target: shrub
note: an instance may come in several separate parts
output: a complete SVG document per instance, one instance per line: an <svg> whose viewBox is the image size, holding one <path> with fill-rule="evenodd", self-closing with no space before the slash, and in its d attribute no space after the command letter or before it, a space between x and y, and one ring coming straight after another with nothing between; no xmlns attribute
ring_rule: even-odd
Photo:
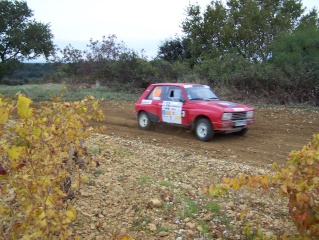
<svg viewBox="0 0 319 240"><path fill-rule="evenodd" d="M86 181L83 167L95 165L90 161L85 162L83 156L85 152L83 141L90 136L90 130L86 129L87 121L93 117L98 120L102 119L103 115L96 100L90 96L81 101L73 102L59 102L61 96L54 97L54 101L40 104L38 108L31 108L31 99L19 94L17 101L11 101L0 96L0 196L0 238L7 239L66 239L72 235L71 222L75 220L77 214L72 202L82 183Z"/></svg>
<svg viewBox="0 0 319 240"><path fill-rule="evenodd" d="M299 231L301 239L318 239L319 235L319 174L319 134L315 134L312 141L305 146L299 151L292 151L289 156L288 162L286 167L280 167L275 164L274 165L275 174L255 175L252 176L241 174L236 178L232 179L227 178L223 179L224 183L210 188L207 192L212 196L220 195L226 192L231 188L236 190L243 186L254 188L262 188L267 190L271 187L277 187L280 193L288 198L288 207L291 218Z"/></svg>

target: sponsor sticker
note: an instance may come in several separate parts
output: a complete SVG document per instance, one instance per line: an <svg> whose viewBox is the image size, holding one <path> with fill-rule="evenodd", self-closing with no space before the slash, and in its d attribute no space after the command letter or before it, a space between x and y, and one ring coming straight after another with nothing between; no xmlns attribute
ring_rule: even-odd
<svg viewBox="0 0 319 240"><path fill-rule="evenodd" d="M163 101L162 110L162 116L163 122L179 124L181 124L182 110L182 104L181 102Z"/></svg>
<svg viewBox="0 0 319 240"><path fill-rule="evenodd" d="M152 104L152 100L149 100L143 99L141 103L142 104Z"/></svg>
<svg viewBox="0 0 319 240"><path fill-rule="evenodd" d="M237 105L235 104L230 102L222 101L224 102L219 102L218 104L229 107L234 107Z"/></svg>
<svg viewBox="0 0 319 240"><path fill-rule="evenodd" d="M245 109L243 108L233 108L234 111L245 111Z"/></svg>

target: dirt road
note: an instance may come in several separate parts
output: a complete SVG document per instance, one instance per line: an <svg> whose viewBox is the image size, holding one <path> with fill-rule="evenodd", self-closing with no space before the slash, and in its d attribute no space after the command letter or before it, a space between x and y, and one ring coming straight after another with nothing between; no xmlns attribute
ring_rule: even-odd
<svg viewBox="0 0 319 240"><path fill-rule="evenodd" d="M108 134L112 134L129 139L137 139L148 142L152 142L156 145L183 150L194 153L207 154L213 158L239 162L244 162L251 165L265 166L274 162L281 164L286 162L288 154L293 150L298 150L312 139L312 135L319 132L319 112L307 109L287 108L256 108L256 125L243 137L230 134L224 135L216 135L212 141L208 142L202 142L197 140L193 133L188 129L169 126L168 125L156 124L153 130L149 131L140 130L137 125L137 119L133 112L134 104L125 102L108 101L101 104L101 107L106 117L104 121L96 124L102 124L106 126Z"/></svg>
<svg viewBox="0 0 319 240"><path fill-rule="evenodd" d="M199 142L191 131L187 129L157 124L154 130L144 132L138 128L136 117L133 113L134 103L114 102L103 102L101 106L106 117L103 122L92 122L92 125L106 125L107 133L94 135L87 142L89 148L99 149L96 159L100 164L89 176L90 181L82 190L75 206L79 214L74 231L84 239L116 239L109 236L128 233L136 239L216 239L220 237L224 239L246 239L245 230L248 222L253 228L260 229L267 237L280 236L285 233L294 234L298 232L290 218L287 206L288 202L274 188L267 191L243 188L216 198L210 198L204 194L204 190L221 182L223 177L236 177L238 173L257 174L267 173L272 170L268 165L273 163L284 164L291 150L298 150L312 139L312 135L319 132L319 112L303 109L268 109L256 108L256 125L243 137L232 135L217 135L211 142ZM156 199L164 204L159 207L149 207L150 199Z"/></svg>

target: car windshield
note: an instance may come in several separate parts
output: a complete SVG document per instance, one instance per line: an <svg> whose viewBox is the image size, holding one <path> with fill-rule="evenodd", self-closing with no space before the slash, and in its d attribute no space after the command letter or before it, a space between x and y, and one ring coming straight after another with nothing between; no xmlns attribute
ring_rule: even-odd
<svg viewBox="0 0 319 240"><path fill-rule="evenodd" d="M185 87L185 89L187 96L190 101L203 100L217 100L219 99L215 93L207 86L203 85L197 85L199 86L195 86Z"/></svg>

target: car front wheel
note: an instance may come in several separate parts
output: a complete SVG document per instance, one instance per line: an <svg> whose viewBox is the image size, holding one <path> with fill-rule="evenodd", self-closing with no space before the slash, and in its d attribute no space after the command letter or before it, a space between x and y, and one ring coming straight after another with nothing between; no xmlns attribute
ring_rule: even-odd
<svg viewBox="0 0 319 240"><path fill-rule="evenodd" d="M140 112L138 115L138 124L140 129L145 130L149 130L151 127L151 121L149 116L147 112Z"/></svg>
<svg viewBox="0 0 319 240"><path fill-rule="evenodd" d="M212 139L214 134L212 125L210 121L207 119L203 118L198 120L195 126L195 134L197 138L201 141L208 141Z"/></svg>

